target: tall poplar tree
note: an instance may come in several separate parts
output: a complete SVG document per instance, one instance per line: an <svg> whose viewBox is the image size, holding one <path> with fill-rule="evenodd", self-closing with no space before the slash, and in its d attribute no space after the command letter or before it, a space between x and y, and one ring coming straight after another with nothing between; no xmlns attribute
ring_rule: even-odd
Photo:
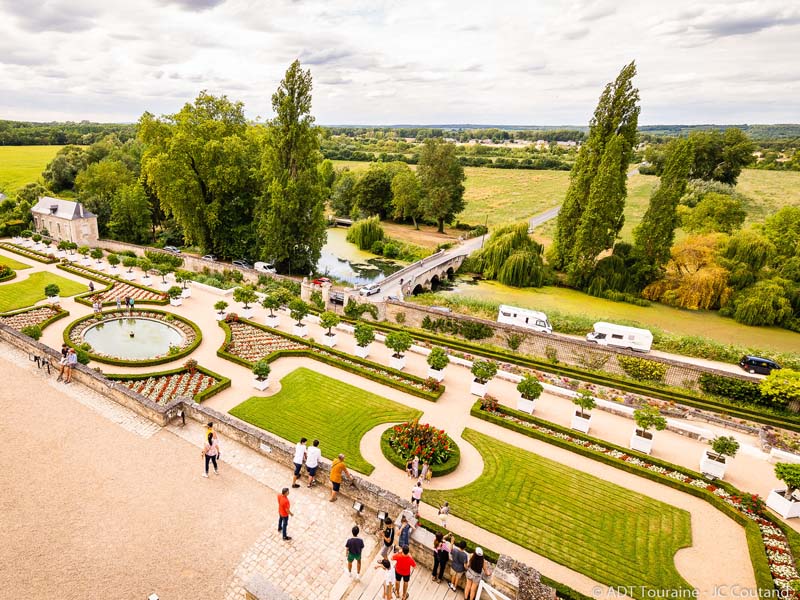
<svg viewBox="0 0 800 600"><path fill-rule="evenodd" d="M626 193L626 176L637 135L639 92L631 83L636 71L635 62L630 63L622 69L615 81L608 84L601 96L591 121L588 139L581 147L570 175L570 184L557 220L557 228L549 259L555 268L567 270L573 283L580 286L585 283L598 254L612 245L624 222L623 211Z"/></svg>
<svg viewBox="0 0 800 600"><path fill-rule="evenodd" d="M276 92L272 95L272 107L277 116L269 123L265 140L262 171L267 188L258 208L258 235L260 243L259 254L263 259L273 261L279 272L307 273L315 268L326 239L323 211L327 190L319 169L322 158L317 130L314 126L314 118L310 115L312 82L310 70L303 71L297 59L288 69Z"/></svg>

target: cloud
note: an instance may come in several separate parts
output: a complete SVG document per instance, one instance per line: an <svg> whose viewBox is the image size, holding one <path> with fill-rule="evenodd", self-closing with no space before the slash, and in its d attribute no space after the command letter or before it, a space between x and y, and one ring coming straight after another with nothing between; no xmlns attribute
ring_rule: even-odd
<svg viewBox="0 0 800 600"><path fill-rule="evenodd" d="M585 37L589 34L589 27L576 27L565 29L562 34L562 39L572 40L576 40L581 39Z"/></svg>
<svg viewBox="0 0 800 600"><path fill-rule="evenodd" d="M759 4L744 3L740 4L714 5L706 8L683 12L655 27L659 32L667 35L684 37L685 45L708 43L716 39L734 36L744 36L779 27L790 27L800 24L800 9L781 6L766 6Z"/></svg>
<svg viewBox="0 0 800 600"><path fill-rule="evenodd" d="M175 5L186 10L202 12L216 7L224 3L226 0L169 0L169 4Z"/></svg>
<svg viewBox="0 0 800 600"><path fill-rule="evenodd" d="M324 50L303 50L300 55L300 62L306 65L319 65L338 64L345 60L354 56L352 52L344 49L326 49Z"/></svg>
<svg viewBox="0 0 800 600"><path fill-rule="evenodd" d="M13 15L24 30L35 33L51 31L69 33L86 31L94 27L96 14L88 3L77 4L72 2L35 0L31 1L1 0L0 7L5 15Z"/></svg>

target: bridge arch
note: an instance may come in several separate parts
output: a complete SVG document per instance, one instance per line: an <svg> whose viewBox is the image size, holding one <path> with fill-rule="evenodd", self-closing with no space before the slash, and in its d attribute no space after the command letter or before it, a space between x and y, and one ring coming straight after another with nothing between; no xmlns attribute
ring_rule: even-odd
<svg viewBox="0 0 800 600"><path fill-rule="evenodd" d="M412 294L413 295L415 296L420 294L424 292L425 291L422 285L421 284L417 284L413 289Z"/></svg>

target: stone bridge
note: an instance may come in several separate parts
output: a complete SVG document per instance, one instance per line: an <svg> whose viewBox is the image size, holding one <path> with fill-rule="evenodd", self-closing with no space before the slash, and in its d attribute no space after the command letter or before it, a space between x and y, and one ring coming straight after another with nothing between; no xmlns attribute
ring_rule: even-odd
<svg viewBox="0 0 800 600"><path fill-rule="evenodd" d="M379 282L381 292L369 298L376 300L384 300L387 296L402 297L436 289L441 281L453 278L466 256L461 246L450 251L443 250L405 267L399 271L395 272Z"/></svg>

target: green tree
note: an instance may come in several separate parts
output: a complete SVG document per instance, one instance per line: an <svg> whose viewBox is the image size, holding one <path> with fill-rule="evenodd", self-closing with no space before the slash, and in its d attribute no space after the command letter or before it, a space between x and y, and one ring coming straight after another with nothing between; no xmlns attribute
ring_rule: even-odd
<svg viewBox="0 0 800 600"><path fill-rule="evenodd" d="M759 388L762 395L773 403L779 406L784 406L790 403L795 403L800 402L800 372L789 369L779 369L773 371L764 379L760 383Z"/></svg>
<svg viewBox="0 0 800 600"><path fill-rule="evenodd" d="M392 206L392 179L384 165L379 163L372 163L368 169L359 179L356 185L356 205L360 213L368 217L376 214L382 219L388 215Z"/></svg>
<svg viewBox="0 0 800 600"><path fill-rule="evenodd" d="M302 326L302 319L306 317L309 313L310 309L309 305L301 299L297 298L288 303L291 318L295 319L298 326Z"/></svg>
<svg viewBox="0 0 800 600"><path fill-rule="evenodd" d="M754 159L752 154L755 148L749 138L739 128L728 128L724 133L719 131L694 131L687 137L693 148L694 160L690 176L695 179L713 180L728 184L735 185L743 167L752 163Z"/></svg>
<svg viewBox="0 0 800 600"><path fill-rule="evenodd" d="M142 161L142 174L147 186L156 193L165 211L173 215L183 230L186 241L224 258L251 254L255 241L252 224L254 203L260 191L257 174L258 130L249 130L242 103L229 101L226 96L216 97L204 91L191 104L187 103L178 113L158 119L146 112L139 121L139 138L145 145Z"/></svg>
<svg viewBox="0 0 800 600"><path fill-rule="evenodd" d="M791 206L787 206L782 208L765 220L764 229L764 234L775 246L778 255L782 257L791 257L796 255L800 249L800 207Z"/></svg>
<svg viewBox="0 0 800 600"><path fill-rule="evenodd" d="M250 308L249 304L256 302L258 298L253 288L247 284L236 288L233 293L233 300L242 304L244 309L247 310Z"/></svg>
<svg viewBox="0 0 800 600"><path fill-rule="evenodd" d="M373 342L375 338L374 328L367 324L362 322L356 322L354 330L354 336L358 345L362 347L367 346Z"/></svg>
<svg viewBox="0 0 800 600"><path fill-rule="evenodd" d="M622 211L625 203L627 171L633 156L633 147L636 141L639 110L639 92L631 83L637 71L633 62L623 68L614 82L608 84L601 96L590 124L589 137L579 151L570 175L570 185L557 219L557 227L550 258L554 268L567 270L574 281L582 283L589 274L599 252L610 247L623 224Z"/></svg>
<svg viewBox="0 0 800 600"><path fill-rule="evenodd" d="M464 183L465 178L464 169L458 159L455 145L451 143L445 143L435 138L430 138L425 140L420 153L417 171L422 195L420 205L422 212L426 218L437 220L439 233L444 233L444 224L453 220L465 208L464 193Z"/></svg>
<svg viewBox="0 0 800 600"><path fill-rule="evenodd" d="M415 229L420 229L416 220L422 216L420 202L421 196L419 180L415 174L407 167L406 170L398 173L393 177L391 184L393 215L394 219L402 219L411 218L414 225Z"/></svg>
<svg viewBox="0 0 800 600"><path fill-rule="evenodd" d="M356 200L356 190L358 179L357 175L349 170L346 170L339 173L333 186L330 202L331 209L337 217L349 217Z"/></svg>
<svg viewBox="0 0 800 600"><path fill-rule="evenodd" d="M111 218L108 227L115 239L138 244L146 243L150 236L151 218L150 213L151 207L150 202L142 187L138 182L120 187L116 192L112 201L112 207Z"/></svg>
<svg viewBox="0 0 800 600"><path fill-rule="evenodd" d="M323 184L327 189L329 195L331 191L336 178L336 174L332 160L326 159L320 163L319 168L320 175L322 179Z"/></svg>
<svg viewBox="0 0 800 600"><path fill-rule="evenodd" d="M691 232L701 233L716 232L731 233L742 226L747 214L740 200L734 197L712 192L705 195L694 209L686 209L681 218L683 228Z"/></svg>
<svg viewBox="0 0 800 600"><path fill-rule="evenodd" d="M336 326L341 322L341 318L335 313L331 311L326 311L320 314L320 326L328 330L326 335L331 336L331 329Z"/></svg>
<svg viewBox="0 0 800 600"><path fill-rule="evenodd" d="M18 216L27 222L30 220L30 208L37 203L39 198L48 194L48 190L39 183L29 183L18 189L16 194L17 208L19 212Z"/></svg>
<svg viewBox="0 0 800 600"><path fill-rule="evenodd" d="M403 331L399 331L397 332L393 332L386 335L385 342L386 347L393 351L393 356L396 358L402 358L405 352L408 351L413 343L413 340L409 334Z"/></svg>
<svg viewBox="0 0 800 600"><path fill-rule="evenodd" d="M310 115L312 82L310 71L302 71L299 61L295 61L288 69L276 92L272 95L272 107L277 116L269 123L264 148L262 172L268 191L262 198L257 211L258 223L257 227L261 244L259 255L265 259L272 260L280 272L292 271L306 273L316 267L326 238L324 215L325 187L318 167L322 159L317 131L314 127L314 118Z"/></svg>
<svg viewBox="0 0 800 600"><path fill-rule="evenodd" d="M786 280L771 279L760 281L738 293L733 301L734 307L733 315L735 320L746 325L761 326L783 325L793 316L793 309L786 292Z"/></svg>
<svg viewBox="0 0 800 600"><path fill-rule="evenodd" d="M67 145L60 149L56 155L46 167L42 175L46 184L52 191L57 193L66 190L74 189L75 179L79 172L87 166L88 162L88 158L86 153L81 147L73 145Z"/></svg>
<svg viewBox="0 0 800 600"><path fill-rule="evenodd" d="M75 177L75 187L78 192L78 197L87 209L96 215L98 219L98 227L101 237L107 236L109 231L109 223L113 209L113 198L122 187L132 184L135 180L134 175L123 162L111 159L107 159L89 165ZM145 215L149 221L149 211Z"/></svg>

